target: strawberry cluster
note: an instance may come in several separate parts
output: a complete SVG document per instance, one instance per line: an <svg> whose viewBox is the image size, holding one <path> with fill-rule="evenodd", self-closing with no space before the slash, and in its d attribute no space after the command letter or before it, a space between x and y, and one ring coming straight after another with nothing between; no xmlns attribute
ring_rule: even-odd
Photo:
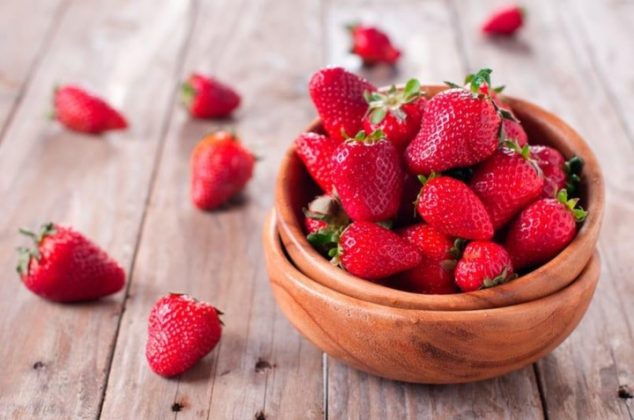
<svg viewBox="0 0 634 420"><path fill-rule="evenodd" d="M295 141L295 151L322 192L305 210L305 227L309 243L352 275L419 293L442 294L472 291L501 284L553 258L575 237L578 223L584 220L586 212L577 206L579 198L574 198L580 178L581 160L575 156L567 162L560 152L550 146L533 144L512 110L499 95L502 89L492 87L490 68L467 76L464 85L449 84L449 88L427 99L418 81L412 78L401 90L394 86L381 91L367 81L341 68L325 68L314 74L309 83L309 91L322 123L322 132L301 133Z"/></svg>

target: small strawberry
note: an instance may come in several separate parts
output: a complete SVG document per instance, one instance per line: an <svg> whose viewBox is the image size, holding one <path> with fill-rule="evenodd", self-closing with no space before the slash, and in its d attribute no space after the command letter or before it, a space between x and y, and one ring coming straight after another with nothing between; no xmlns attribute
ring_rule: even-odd
<svg viewBox="0 0 634 420"><path fill-rule="evenodd" d="M577 208L578 198L568 199L568 195L565 189L559 192L557 198L543 198L526 207L511 225L505 243L506 248L511 256L515 269L520 270L541 264L551 259L567 246L576 235L576 224L585 220L587 213L581 208Z"/></svg>
<svg viewBox="0 0 634 420"><path fill-rule="evenodd" d="M494 88L491 97L497 108L510 117L508 118L503 118L500 136L503 141L507 140L516 142L520 146L528 145L528 136L520 122L514 114L509 106L500 99L499 94L504 90L505 86L499 86Z"/></svg>
<svg viewBox="0 0 634 420"><path fill-rule="evenodd" d="M231 88L212 77L207 77L197 73L193 73L182 85L181 96L182 102L193 117L205 119L229 117L236 108L240 105L241 99L238 93Z"/></svg>
<svg viewBox="0 0 634 420"><path fill-rule="evenodd" d="M573 156L570 160L566 161L562 154L555 149L547 146L539 145L529 147L532 155L543 172L545 181L542 196L552 198L562 189L567 189L569 195L573 195L580 181L580 172L584 163L578 156Z"/></svg>
<svg viewBox="0 0 634 420"><path fill-rule="evenodd" d="M166 377L171 377L182 373L189 369L214 349L221 337L223 324L219 317L223 313L208 303L199 301L187 295L179 294L169 294L159 299L154 305L149 316L148 327L148 338L146 346L146 358L152 370L159 375Z"/></svg>
<svg viewBox="0 0 634 420"><path fill-rule="evenodd" d="M497 35L512 35L523 25L525 13L523 9L515 5L506 6L494 11L482 25L482 32L486 34Z"/></svg>
<svg viewBox="0 0 634 420"><path fill-rule="evenodd" d="M328 224L324 221L319 219L312 218L305 215L304 218L304 224L305 228L309 235L310 234L314 234L323 229L327 228Z"/></svg>
<svg viewBox="0 0 634 420"><path fill-rule="evenodd" d="M371 66L380 63L384 63L392 65L396 63L401 53L392 43L388 36L384 32L377 28L372 26L356 24L348 26L352 39L352 45L351 52L359 56L362 60L364 65Z"/></svg>
<svg viewBox="0 0 634 420"><path fill-rule="evenodd" d="M191 160L192 177L191 182L191 195L193 203L200 209L211 210L220 206L243 189L252 176L255 159L251 152L242 146L236 136L231 133L221 131L209 135L202 139L194 149Z"/></svg>
<svg viewBox="0 0 634 420"><path fill-rule="evenodd" d="M324 192L329 193L332 191L332 157L340 142L332 139L327 136L311 132L309 133L303 133L298 136L295 141L295 151L302 161L311 176Z"/></svg>
<svg viewBox="0 0 634 420"><path fill-rule="evenodd" d="M336 198L330 195L322 195L315 198L304 211L304 221L307 233L307 240L317 249L327 254L332 249L336 247L341 233L350 222L348 217L343 210L340 201Z"/></svg>
<svg viewBox="0 0 634 420"><path fill-rule="evenodd" d="M513 267L508 252L500 245L493 242L485 241L475 241L469 243L464 250L462 257L458 262L455 271L455 280L457 285L463 292L467 292L498 285L511 280L515 277L513 273Z"/></svg>
<svg viewBox="0 0 634 420"><path fill-rule="evenodd" d="M49 300L61 302L72 302L94 300L117 292L122 289L125 281L125 271L101 249L79 233L69 228L50 223L43 224L38 234L21 229L21 233L31 238L35 244L35 248L31 249L24 247L18 248L20 256L17 270L25 286L34 293Z"/></svg>
<svg viewBox="0 0 634 420"><path fill-rule="evenodd" d="M422 113L426 100L421 95L421 85L416 79L410 79L404 89L399 91L394 84L386 93L378 92L366 92L366 100L369 104L368 113L363 121L365 132L372 132L379 129L385 133L386 138L392 142L399 152L403 152L406 147L419 131L422 117Z"/></svg>
<svg viewBox="0 0 634 420"><path fill-rule="evenodd" d="M311 78L309 84L309 92L326 131L333 140L344 140L343 132L349 135L354 135L363 128L362 120L368 108L364 95L365 90L371 92L377 90L374 86L364 79L339 67L327 67L316 72Z"/></svg>
<svg viewBox="0 0 634 420"><path fill-rule="evenodd" d="M423 184L417 203L417 211L425 221L446 235L467 239L480 240L487 240L492 238L494 231L490 218L483 204L476 194L464 183L456 179L446 176L437 177L433 174L428 178L420 177Z"/></svg>
<svg viewBox="0 0 634 420"><path fill-rule="evenodd" d="M381 130L368 135L362 131L354 138L350 138L338 147L333 156L333 184L345 211L352 220L378 222L393 218L399 209L404 180L404 172L402 168L399 154L393 144L385 139Z"/></svg>
<svg viewBox="0 0 634 420"><path fill-rule="evenodd" d="M55 89L54 96L54 108L53 117L68 128L75 131L93 134L99 134L106 131L124 129L128 127L128 123L122 115L103 100L78 87L70 85L65 85Z"/></svg>
<svg viewBox="0 0 634 420"><path fill-rule="evenodd" d="M540 196L544 185L544 179L541 171L531 156L528 144L521 148L515 143L508 141L495 154L476 167L469 184L470 188L476 193L486 208L495 231L503 226L522 209Z"/></svg>
<svg viewBox="0 0 634 420"><path fill-rule="evenodd" d="M390 230L371 222L358 221L349 225L340 236L338 248L333 260L339 263L343 268L352 274L367 280L378 280L412 268L418 265L421 260L421 255L416 247Z"/></svg>

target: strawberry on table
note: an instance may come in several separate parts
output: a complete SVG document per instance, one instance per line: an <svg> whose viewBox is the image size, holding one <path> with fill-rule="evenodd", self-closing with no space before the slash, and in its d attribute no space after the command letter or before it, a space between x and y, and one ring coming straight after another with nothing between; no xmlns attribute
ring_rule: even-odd
<svg viewBox="0 0 634 420"><path fill-rule="evenodd" d="M300 134L295 141L295 151L302 161L311 176L324 192L328 193L332 192L332 155L341 142L324 135L310 132Z"/></svg>
<svg viewBox="0 0 634 420"><path fill-rule="evenodd" d="M389 37L384 32L377 28L369 25L354 24L348 26L352 39L352 45L351 52L359 56L362 60L364 65L369 66L381 63L385 63L390 65L394 65L400 57L401 53L392 43Z"/></svg>
<svg viewBox="0 0 634 420"><path fill-rule="evenodd" d="M148 338L146 346L146 358L152 370L161 376L170 377L183 373L212 351L219 341L222 333L222 322L219 317L222 313L211 305L182 294L170 294L159 299L152 308L148 323Z"/></svg>
<svg viewBox="0 0 634 420"><path fill-rule="evenodd" d="M199 209L212 210L220 206L241 191L251 178L255 162L255 158L250 151L240 144L239 139L232 133L220 131L204 137L193 150L191 161L191 197L193 202Z"/></svg>
<svg viewBox="0 0 634 420"><path fill-rule="evenodd" d="M508 252L500 245L493 242L485 241L475 241L469 243L464 250L462 257L458 262L455 271L455 280L457 285L463 292L467 292L495 286L511 280L515 277L513 273L513 267Z"/></svg>
<svg viewBox="0 0 634 420"><path fill-rule="evenodd" d="M79 233L70 228L51 223L42 225L38 234L23 229L19 231L33 240L35 248L19 247L18 251L20 255L17 271L26 287L34 293L49 300L61 302L70 302L94 300L117 292L122 289L125 282L125 271L101 249Z"/></svg>
<svg viewBox="0 0 634 420"><path fill-rule="evenodd" d="M112 130L119 130L127 128L128 124L124 116L103 100L95 96L83 89L72 85L65 85L55 88L53 104L54 108L53 117L66 127L74 131L92 134L98 134Z"/></svg>
<svg viewBox="0 0 634 420"><path fill-rule="evenodd" d="M565 188L570 194L574 194L580 180L580 172L584 163L578 156L573 156L570 160L566 161L562 154L552 147L541 145L530 146L532 155L543 172L545 181L542 196L551 198L555 196L560 190Z"/></svg>
<svg viewBox="0 0 634 420"><path fill-rule="evenodd" d="M513 35L523 25L525 17L525 13L523 9L515 5L509 5L494 11L482 25L482 32L486 34L495 35Z"/></svg>
<svg viewBox="0 0 634 420"><path fill-rule="evenodd" d="M182 102L193 117L204 119L219 118L229 117L240 104L241 100L240 96L234 89L214 78L205 76L198 73L194 73L182 84L181 96Z"/></svg>

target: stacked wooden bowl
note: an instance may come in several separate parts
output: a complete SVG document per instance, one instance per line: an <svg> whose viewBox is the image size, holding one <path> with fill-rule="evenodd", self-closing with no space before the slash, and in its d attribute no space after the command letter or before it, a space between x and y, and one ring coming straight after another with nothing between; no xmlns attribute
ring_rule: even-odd
<svg viewBox="0 0 634 420"><path fill-rule="evenodd" d="M553 146L569 157L576 154L584 160L581 190L581 203L588 211L588 216L572 243L551 261L511 282L493 288L452 295L427 295L404 292L357 278L332 265L306 242L302 210L319 191L291 147L282 163L277 180L275 206L265 225L263 237L268 272L275 297L284 314L300 333L328 354L360 370L386 378L419 383L458 383L476 381L501 375L533 363L553 350L573 331L587 310L599 277L599 257L595 250L603 211L604 193L601 172L595 157L585 142L574 130L553 114L523 100L506 98L533 142ZM430 97L444 88L439 86L426 86L425 90ZM321 127L316 120L307 130L320 132Z"/></svg>

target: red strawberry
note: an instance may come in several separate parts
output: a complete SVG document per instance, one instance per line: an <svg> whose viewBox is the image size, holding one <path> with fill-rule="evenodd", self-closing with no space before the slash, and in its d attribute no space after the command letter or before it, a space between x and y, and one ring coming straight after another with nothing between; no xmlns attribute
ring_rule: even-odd
<svg viewBox="0 0 634 420"><path fill-rule="evenodd" d="M326 228L329 225L325 221L313 218L310 217L305 215L304 218L304 223L306 230L309 234L313 234L317 232L322 229Z"/></svg>
<svg viewBox="0 0 634 420"><path fill-rule="evenodd" d="M341 203L338 199L330 195L324 195L316 197L309 205L307 209L304 209L305 225L307 232L307 239L317 250L321 251L325 254L333 254L336 250L340 235L345 228L350 222L348 217L343 210Z"/></svg>
<svg viewBox="0 0 634 420"><path fill-rule="evenodd" d="M211 77L207 77L200 74L194 73L183 83L181 95L184 104L193 117L206 119L211 118L222 118L229 117L236 108L240 105L241 99L238 93L230 87Z"/></svg>
<svg viewBox="0 0 634 420"><path fill-rule="evenodd" d="M369 66L380 63L384 63L394 65L402 53L392 43L388 36L383 32L375 27L364 25L350 25L349 28L352 38L352 47L351 52L359 56L363 61L364 65Z"/></svg>
<svg viewBox="0 0 634 420"><path fill-rule="evenodd" d="M386 138L392 142L399 152L403 152L406 147L419 131L422 117L422 113L426 100L421 97L421 90L420 83L415 79L411 79L402 91L397 90L393 85L386 93L378 92L367 92L366 99L369 105L368 113L362 122L367 133L380 129L385 133Z"/></svg>
<svg viewBox="0 0 634 420"><path fill-rule="evenodd" d="M332 157L336 149L340 142L323 135L315 133L302 133L295 139L295 149L297 154L303 162L308 172L324 192L329 193L332 191Z"/></svg>
<svg viewBox="0 0 634 420"><path fill-rule="evenodd" d="M494 228L496 230L503 226L524 207L538 198L541 194L544 183L543 176L536 163L531 157L528 144L522 148L511 142L506 142L504 147L500 148L495 154L481 164L475 169L469 184L470 188L477 194L486 208Z"/></svg>
<svg viewBox="0 0 634 420"><path fill-rule="evenodd" d="M425 117L422 122L420 131L406 149L405 158L408 170L414 174L428 174L458 167L470 166L482 161L494 153L499 143L499 130L502 119L489 95L481 94L482 84L490 85L490 69L484 69L466 78L471 91L461 88L450 89L436 95L426 104Z"/></svg>
<svg viewBox="0 0 634 420"><path fill-rule="evenodd" d="M169 294L159 299L152 308L148 323L148 338L146 346L146 358L152 370L161 376L170 377L183 373L214 349L221 337L222 331L222 322L219 317L222 313L211 305L182 294Z"/></svg>
<svg viewBox="0 0 634 420"><path fill-rule="evenodd" d="M567 246L576 235L576 223L584 220L587 214L583 209L576 207L578 199L569 199L566 190L561 190L556 198L543 198L535 202L522 211L516 220L512 223L505 242L506 248L511 256L514 267L518 270L541 264L551 259Z"/></svg>
<svg viewBox="0 0 634 420"><path fill-rule="evenodd" d="M498 285L508 281L514 278L513 271L513 267L508 253L502 246L492 242L486 241L475 241L468 244L464 250L462 257L457 264L455 272L455 281L462 291L467 292Z"/></svg>
<svg viewBox="0 0 634 420"><path fill-rule="evenodd" d="M491 15L482 25L482 30L485 34L506 35L512 35L523 25L524 17L524 10L517 6L513 5L511 6L506 6L495 11Z"/></svg>
<svg viewBox="0 0 634 420"><path fill-rule="evenodd" d="M309 91L314 104L322 121L323 126L332 139L343 141L342 131L352 136L362 129L362 120L368 108L364 95L364 91L376 91L375 87L366 80L339 67L329 67L320 70L313 75L309 83Z"/></svg>
<svg viewBox="0 0 634 420"><path fill-rule="evenodd" d="M404 180L404 172L402 168L399 154L393 144L383 138L383 132L377 131L368 136L363 132L359 132L357 136L346 141L338 147L333 156L333 184L345 211L352 220L378 222L393 218L399 209Z"/></svg>
<svg viewBox="0 0 634 420"><path fill-rule="evenodd" d="M528 136L521 124L521 123L513 113L510 107L501 100L498 95L500 93L504 90L504 86L495 87L491 94L491 98L500 111L507 113L508 118L502 118L502 129L501 138L504 140L510 140L515 142L520 146L528 145ZM486 90L488 93L488 88L485 84Z"/></svg>
<svg viewBox="0 0 634 420"><path fill-rule="evenodd" d="M191 195L193 203L200 209L211 210L220 206L243 189L252 176L255 159L249 150L240 145L238 138L233 134L221 131L207 136L200 141L193 152L191 160L192 177L191 182Z"/></svg>
<svg viewBox="0 0 634 420"><path fill-rule="evenodd" d="M54 118L61 122L65 126L70 129L75 131L94 134L99 134L106 131L124 129L128 127L127 122L123 116L104 101L80 88L72 85L67 85L55 89L54 95Z"/></svg>
<svg viewBox="0 0 634 420"><path fill-rule="evenodd" d="M566 188L570 193L574 192L580 180L579 173L583 163L581 159L575 156L568 161L555 149L547 146L539 145L529 147L532 155L543 172L545 181L542 196L552 198L562 189Z"/></svg>
<svg viewBox="0 0 634 420"><path fill-rule="evenodd" d="M421 260L421 256L417 248L391 231L374 223L361 221L350 224L343 232L339 241L339 246L336 257L344 269L356 276L369 280L378 280L412 268L418 265Z"/></svg>
<svg viewBox="0 0 634 420"><path fill-rule="evenodd" d="M453 278L454 269L460 253L461 240L454 241L431 226L423 223L407 227L399 232L400 236L417 247L421 253L422 257L420 264L400 275L399 279L407 289L416 292L428 294L447 294L456 293L456 288Z"/></svg>
<svg viewBox="0 0 634 420"><path fill-rule="evenodd" d="M101 249L79 233L69 228L50 223L42 225L38 235L26 230L19 230L23 234L30 237L35 243L35 248L31 249L23 247L18 248L20 258L17 270L25 286L34 293L46 299L61 302L71 302L92 300L115 293L122 289L125 281L125 273L122 268Z"/></svg>
<svg viewBox="0 0 634 420"><path fill-rule="evenodd" d="M464 183L456 179L446 176L435 177L431 175L428 180L421 176L421 180L424 184L419 195L417 206L417 211L425 221L446 235L467 239L480 240L486 240L492 238L494 231L491 221L483 204L476 194Z"/></svg>

